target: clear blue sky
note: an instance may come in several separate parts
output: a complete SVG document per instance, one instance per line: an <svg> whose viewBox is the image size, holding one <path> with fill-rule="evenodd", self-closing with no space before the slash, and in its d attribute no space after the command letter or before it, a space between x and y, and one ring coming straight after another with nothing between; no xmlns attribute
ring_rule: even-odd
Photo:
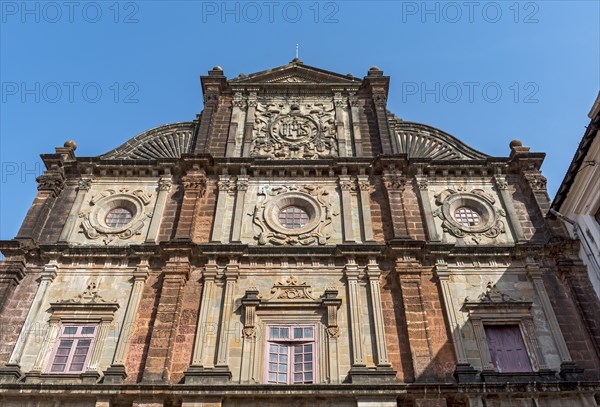
<svg viewBox="0 0 600 407"><path fill-rule="evenodd" d="M534 150L548 153L542 170L548 179L549 193L553 198L589 121L587 114L600 87L599 1L486 2L358 1L319 2L267 1L250 2L154 1L62 2L2 1L0 28L2 98L0 124L0 239L10 239L15 235L36 193L35 175L43 170L38 154L52 152L70 138L78 143L77 156L94 156L106 152L147 129L170 122L192 120L203 107L199 78L215 65L221 65L229 78L285 64L294 57L295 44L300 42L300 58L309 65L362 77L373 64L392 77L388 108L399 117L432 125L452 134L473 147L493 156L507 156L511 139L518 138Z"/></svg>

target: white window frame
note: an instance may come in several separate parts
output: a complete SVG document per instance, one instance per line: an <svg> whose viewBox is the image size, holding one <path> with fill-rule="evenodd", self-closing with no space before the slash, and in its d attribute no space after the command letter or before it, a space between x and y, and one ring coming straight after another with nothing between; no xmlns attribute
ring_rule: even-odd
<svg viewBox="0 0 600 407"><path fill-rule="evenodd" d="M77 374L85 372L96 344L96 336L99 330L97 324L63 324L60 328L60 335L56 339L56 343L53 349L46 371L46 373L54 375L69 374ZM81 370L72 370L71 366L77 345L82 340L91 340L90 344L85 357ZM65 369L62 371L53 371L52 368L55 364L55 360L62 341L69 340L73 341L69 351L65 365ZM92 334L88 334L78 333L85 328L91 328L95 329ZM74 328L74 326L77 330L75 334L65 333L68 328Z"/></svg>
<svg viewBox="0 0 600 407"><path fill-rule="evenodd" d="M314 384L318 383L318 371L319 367L318 362L318 330L316 324L298 324L270 323L265 325L266 331L266 337L264 351L263 383L272 385L309 384L307 383L295 383L294 376L296 372L294 367L295 363L294 358L295 355L294 350L296 345L300 344L304 345L308 344L312 345L312 380L310 384ZM269 380L270 349L272 344L282 345L287 348L287 379L286 383L274 383ZM294 328L311 328L313 333L313 338L293 338ZM271 336L271 328L289 328L289 334L290 338L275 338Z"/></svg>

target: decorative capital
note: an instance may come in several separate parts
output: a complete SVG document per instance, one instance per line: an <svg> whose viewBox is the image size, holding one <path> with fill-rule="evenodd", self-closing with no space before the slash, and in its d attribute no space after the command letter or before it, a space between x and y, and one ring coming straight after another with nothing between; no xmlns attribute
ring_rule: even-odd
<svg viewBox="0 0 600 407"><path fill-rule="evenodd" d="M384 184L387 190L397 190L401 192L405 189L406 182L406 178L398 170L393 172L389 172L384 174L383 178Z"/></svg>
<svg viewBox="0 0 600 407"><path fill-rule="evenodd" d="M92 183L92 179L90 178L82 177L78 182L78 188L79 190L88 191L90 190Z"/></svg>
<svg viewBox="0 0 600 407"><path fill-rule="evenodd" d="M158 187L159 191L169 191L172 185L172 180L168 177L164 177L159 180L159 182ZM185 189L185 184L184 187Z"/></svg>
<svg viewBox="0 0 600 407"><path fill-rule="evenodd" d="M532 190L537 191L545 191L546 189L547 179L542 174L537 171L529 171L524 173L524 177L530 186Z"/></svg>
<svg viewBox="0 0 600 407"><path fill-rule="evenodd" d="M508 188L508 184L505 177L501 176L495 176L494 179L496 184L496 188L499 190L505 190Z"/></svg>
<svg viewBox="0 0 600 407"><path fill-rule="evenodd" d="M427 190L429 186L428 179L426 178L417 178L416 182L419 190Z"/></svg>
<svg viewBox="0 0 600 407"><path fill-rule="evenodd" d="M185 191L194 192L198 193L201 197L204 195L206 191L207 181L205 176L200 174L190 174L182 177L182 184Z"/></svg>

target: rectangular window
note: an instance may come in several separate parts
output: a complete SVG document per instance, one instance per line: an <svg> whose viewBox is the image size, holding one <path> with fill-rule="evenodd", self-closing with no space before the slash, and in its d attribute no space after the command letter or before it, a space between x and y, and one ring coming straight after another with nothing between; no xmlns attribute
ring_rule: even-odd
<svg viewBox="0 0 600 407"><path fill-rule="evenodd" d="M272 384L309 384L315 382L315 372L316 368L315 359L316 354L315 349L315 326L296 325L288 326L271 325L267 327L267 353L266 382Z"/></svg>
<svg viewBox="0 0 600 407"><path fill-rule="evenodd" d="M51 359L51 364L49 370L50 373L80 373L85 370L93 345L97 328L95 325L66 325L61 328L61 334L56 343Z"/></svg>
<svg viewBox="0 0 600 407"><path fill-rule="evenodd" d="M498 372L532 372L532 367L520 330L519 325L484 325L485 332L492 360Z"/></svg>

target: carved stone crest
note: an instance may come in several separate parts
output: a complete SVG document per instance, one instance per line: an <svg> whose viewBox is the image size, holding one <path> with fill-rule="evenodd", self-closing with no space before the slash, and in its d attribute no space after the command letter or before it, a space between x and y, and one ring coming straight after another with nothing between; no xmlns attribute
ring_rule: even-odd
<svg viewBox="0 0 600 407"><path fill-rule="evenodd" d="M112 189L108 189L93 196L89 202L89 207L84 209L79 213L79 217L82 218L81 226L82 232L88 238L94 240L102 238L105 244L108 244L115 239L127 240L133 236L140 234L148 219L152 216L152 212L146 212L145 208L149 205L152 200L152 195L142 190L137 190L131 191L126 186L118 190ZM125 208L132 216L130 221L121 226L113 227L106 223L106 215L112 209L118 207Z"/></svg>
<svg viewBox="0 0 600 407"><path fill-rule="evenodd" d="M293 300L304 299L315 300L312 294L312 288L304 282L301 284L297 277L293 276L289 276L282 282L278 282L272 287L271 292L272 295L266 300L280 299Z"/></svg>
<svg viewBox="0 0 600 407"><path fill-rule="evenodd" d="M449 188L435 195L435 202L439 207L434 212L434 216L439 217L443 221L442 228L447 233L459 238L471 237L476 243L480 243L481 239L486 238L495 238L506 231L504 223L500 218L506 216L504 210L494 207L495 201L493 196L480 189L472 189L469 193L462 184L456 188ZM455 217L455 211L461 207L468 207L478 214L480 220L478 224L467 225L458 222Z"/></svg>
<svg viewBox="0 0 600 407"><path fill-rule="evenodd" d="M270 159L316 159L337 156L337 146L334 107L331 103L324 100L323 103L306 104L302 106L296 103L271 103L266 105L261 103L257 104L254 123L251 156Z"/></svg>
<svg viewBox="0 0 600 407"><path fill-rule="evenodd" d="M329 192L319 185L302 185L276 186L266 185L259 190L259 199L254 211L248 214L253 217L253 223L257 232L255 238L260 245L270 244L279 245L305 245L316 244L324 245L331 236L333 216L337 216L338 212L334 210L330 200ZM282 209L290 205L300 207L308 216L308 222L302 227L295 229L288 229L279 223L279 214Z"/></svg>

